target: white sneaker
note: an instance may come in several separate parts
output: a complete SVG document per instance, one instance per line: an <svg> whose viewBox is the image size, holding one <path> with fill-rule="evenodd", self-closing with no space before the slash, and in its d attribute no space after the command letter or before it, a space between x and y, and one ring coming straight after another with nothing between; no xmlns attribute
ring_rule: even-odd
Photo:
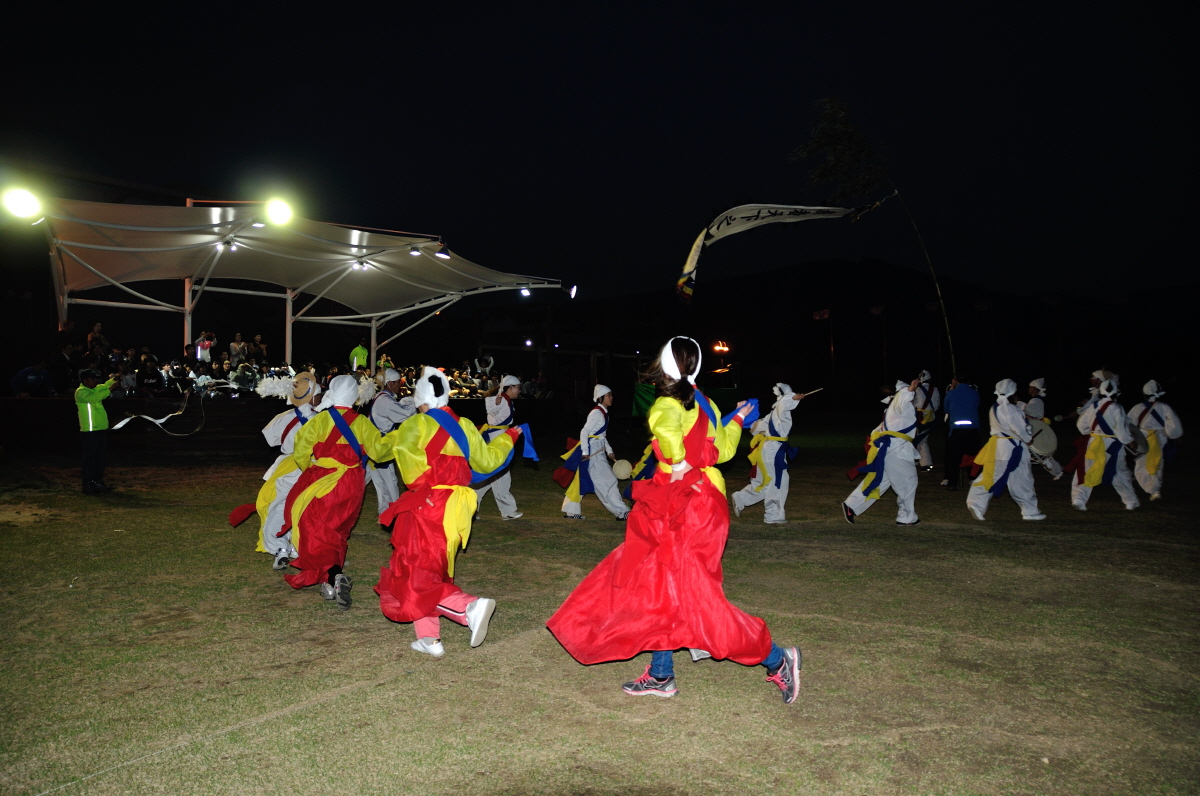
<svg viewBox="0 0 1200 796"><path fill-rule="evenodd" d="M1082 503L1075 502L1071 504L1074 508L1080 511L1087 511L1086 504Z"/></svg>
<svg viewBox="0 0 1200 796"><path fill-rule="evenodd" d="M495 600L488 598L478 598L467 606L466 611L468 627L471 631L470 647L477 647L482 644L487 634L490 620L496 606Z"/></svg>
<svg viewBox="0 0 1200 796"><path fill-rule="evenodd" d="M1150 501L1156 501L1161 499L1161 493L1156 492L1150 495Z"/></svg>
<svg viewBox="0 0 1200 796"><path fill-rule="evenodd" d="M275 558L272 567L273 570L280 571L288 569L290 562L288 551L284 550L278 553Z"/></svg>
<svg viewBox="0 0 1200 796"><path fill-rule="evenodd" d="M780 520L764 520L764 524L788 524L785 518Z"/></svg>
<svg viewBox="0 0 1200 796"><path fill-rule="evenodd" d="M332 601L336 599L336 591L333 585L326 582L321 584L320 589L320 593L323 598L328 601Z"/></svg>
<svg viewBox="0 0 1200 796"><path fill-rule="evenodd" d="M1023 516L1023 520L1034 521L1038 521L1046 519L1046 514L1040 514L1033 515Z"/></svg>
<svg viewBox="0 0 1200 796"><path fill-rule="evenodd" d="M981 521L985 521L985 517L984 514L974 507L968 506L969 511L975 519Z"/></svg>
<svg viewBox="0 0 1200 796"><path fill-rule="evenodd" d="M940 487L945 487L949 486L949 479L943 479L940 483Z"/></svg>
<svg viewBox="0 0 1200 796"><path fill-rule="evenodd" d="M1129 504L1125 504L1126 510L1136 510L1141 505L1138 503L1133 503Z"/></svg>
<svg viewBox="0 0 1200 796"><path fill-rule="evenodd" d="M734 513L735 517L740 518L743 507L740 505L735 496L733 503Z"/></svg>
<svg viewBox="0 0 1200 796"><path fill-rule="evenodd" d="M1063 473L1060 472L1059 474L1055 475L1052 477L1052 481L1056 481L1062 478L1063 474Z"/></svg>
<svg viewBox="0 0 1200 796"><path fill-rule="evenodd" d="M522 512L518 512L508 516L502 516L502 520L512 520L520 518L524 516Z"/></svg>
<svg viewBox="0 0 1200 796"><path fill-rule="evenodd" d="M410 648L416 651L430 655L435 658L440 658L444 656L444 647L440 640L430 637L418 639L410 644Z"/></svg>

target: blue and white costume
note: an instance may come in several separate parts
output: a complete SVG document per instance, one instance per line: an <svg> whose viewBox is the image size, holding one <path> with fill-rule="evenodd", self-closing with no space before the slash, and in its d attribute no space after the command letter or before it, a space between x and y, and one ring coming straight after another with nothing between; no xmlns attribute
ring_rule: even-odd
<svg viewBox="0 0 1200 796"><path fill-rule="evenodd" d="M903 525L914 525L919 521L915 508L915 494L918 483L913 435L917 427L916 414L913 405L914 392L903 382L896 382L896 394L882 401L887 404L883 421L871 434L871 449L867 465L859 468L865 477L844 501L844 507L854 515L861 515L890 488L895 490L898 509L896 522Z"/></svg>
<svg viewBox="0 0 1200 796"><path fill-rule="evenodd" d="M487 415L487 424L479 429L485 443L489 443L498 435L503 433L514 425L515 410L513 402L505 393L509 387L521 387L520 381L516 376L507 375L502 379L499 394L484 399ZM479 485L474 486L478 503L477 516L482 507L482 499L490 490L503 519L516 519L522 516L511 493L511 466L501 474ZM490 367L490 356L486 364Z"/></svg>
<svg viewBox="0 0 1200 796"><path fill-rule="evenodd" d="M923 370L919 376L921 383L914 394L914 408L918 422L914 443L919 460L919 467L932 469L933 464L928 439L931 432L941 405L941 392L930 383L931 375L928 370Z"/></svg>
<svg viewBox="0 0 1200 796"><path fill-rule="evenodd" d="M611 391L606 385L595 385L593 399L597 404L588 415L580 434L579 450L581 455L587 458L579 463L580 468L586 467L592 490L604 507L618 519L624 519L629 509L621 497L618 481L612 471L609 459L613 452L607 440L608 411L599 402ZM582 493L577 500L571 500L572 492L569 488L562 505L562 512L569 517L582 517Z"/></svg>
<svg viewBox="0 0 1200 796"><path fill-rule="evenodd" d="M399 398L387 389L386 385L400 380L400 375L395 369L385 369L383 378L386 387L376 395L369 408L369 418L383 436L398 428L401 423L417 413L412 396ZM399 496L398 469L393 461L378 465L373 462L369 462L366 470L367 478L374 486L377 497L378 516L382 514Z"/></svg>
<svg viewBox="0 0 1200 796"><path fill-rule="evenodd" d="M1149 448L1145 451L1139 451L1135 460L1134 475L1140 486L1149 494L1152 501L1160 499L1163 480L1163 468L1173 452L1171 443L1183 435L1182 424L1174 410L1159 398L1164 394L1158 382L1151 380L1144 385L1143 392L1148 399L1130 409L1129 418L1145 435Z"/></svg>
<svg viewBox="0 0 1200 796"><path fill-rule="evenodd" d="M1016 392L1016 383L1010 379L1005 379L996 384L997 401L989 413L990 435L988 443L976 457L976 462L984 465L984 469L971 485L966 501L968 509L976 519L983 520L992 496L1001 494L1005 489L1018 505L1025 520L1043 520L1046 516L1039 511L1031 468L1028 444L1033 436L1021 408L1008 400Z"/></svg>
<svg viewBox="0 0 1200 796"><path fill-rule="evenodd" d="M777 397L770 413L756 422L751 430L760 447L757 451L752 451L752 460L755 464L755 473L747 486L733 495L734 512L738 517L746 507L764 502L764 522L768 524L786 523L785 507L790 483L788 471L791 450L787 440L792 426L792 411L798 404L800 400L789 385L778 382L772 390Z"/></svg>

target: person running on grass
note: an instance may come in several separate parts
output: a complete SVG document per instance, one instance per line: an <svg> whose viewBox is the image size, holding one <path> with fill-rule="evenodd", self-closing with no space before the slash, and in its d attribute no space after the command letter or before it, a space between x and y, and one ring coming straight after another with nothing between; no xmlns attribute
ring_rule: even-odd
<svg viewBox="0 0 1200 796"><path fill-rule="evenodd" d="M646 650L653 651L652 662L639 677L622 685L626 694L671 697L677 694L672 651L687 647L696 661L707 657L767 667L768 680L781 689L784 703L792 704L798 695L801 654L796 647L782 648L773 641L765 622L736 608L724 596L721 561L729 529L729 509L722 476L714 465L732 458L752 405L742 402L726 426L716 406L694 386L701 362L700 346L689 337L672 337L646 376L655 383L658 395L648 419L659 461L653 479L634 482L635 505L627 517L625 540L583 580L546 625L573 658L585 664L628 659Z"/></svg>

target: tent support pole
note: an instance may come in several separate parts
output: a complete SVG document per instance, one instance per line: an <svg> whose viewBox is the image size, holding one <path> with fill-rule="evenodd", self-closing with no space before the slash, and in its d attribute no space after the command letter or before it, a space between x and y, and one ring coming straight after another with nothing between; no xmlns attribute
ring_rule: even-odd
<svg viewBox="0 0 1200 796"><path fill-rule="evenodd" d="M370 324L370 366L369 371L372 376L376 374L377 351L377 339L378 325L377 318L372 317Z"/></svg>
<svg viewBox="0 0 1200 796"><path fill-rule="evenodd" d="M455 297L455 298L437 307L436 309L381 343L380 346L386 345L394 340L440 312L458 301L462 297Z"/></svg>
<svg viewBox="0 0 1200 796"><path fill-rule="evenodd" d="M286 297L285 326L285 360L290 366L292 363L293 333L293 299L295 295L291 289L287 289Z"/></svg>
<svg viewBox="0 0 1200 796"><path fill-rule="evenodd" d="M186 346L192 342L192 311L193 303L191 300L192 287L193 281L191 277L184 277L184 299L183 304L184 310L183 333L183 345Z"/></svg>

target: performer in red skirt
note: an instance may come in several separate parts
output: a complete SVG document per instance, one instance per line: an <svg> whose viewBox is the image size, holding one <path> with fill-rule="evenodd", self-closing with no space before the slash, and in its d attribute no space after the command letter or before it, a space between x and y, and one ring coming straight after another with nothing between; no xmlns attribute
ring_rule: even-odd
<svg viewBox="0 0 1200 796"><path fill-rule="evenodd" d="M352 602L351 595L352 580L343 573L349 537L361 510L365 486L364 465L368 458L383 462L392 459L391 448L368 418L353 411L352 407L359 396L358 383L353 376L345 375L333 379L315 415L297 432L293 456L302 473L288 495L284 514L299 556L290 564L301 572L284 577L296 589L320 583L322 596L328 600L336 600L339 609L348 610Z"/></svg>
<svg viewBox="0 0 1200 796"><path fill-rule="evenodd" d="M742 427L752 407L741 402L727 429L716 406L694 387L701 361L700 345L688 337L672 337L649 372L659 395L648 416L658 467L652 479L633 483L634 507L628 515L625 540L584 579L546 625L575 660L585 664L628 659L651 649L653 660L640 677L622 687L630 695L674 696L677 692L672 661L673 650L689 648L694 661L707 657L767 667L769 680L782 689L784 703L793 703L798 693L801 652L795 647L784 649L774 643L764 621L731 605L723 593L721 560L729 530L729 512L722 475L713 465L730 459L736 451Z"/></svg>
<svg viewBox="0 0 1200 796"><path fill-rule="evenodd" d="M459 548L467 546L478 495L470 486L475 471L481 479L509 465L521 428L507 428L486 443L471 421L461 419L448 408L449 384L445 374L426 366L414 390L414 400L419 412L387 436L407 489L379 518L386 525L394 524L392 542L394 550L388 566L381 569L377 587L382 613L395 622L413 622L417 640L410 645L413 650L437 657L445 655L440 635L440 616L470 627L470 647L480 646L486 636L496 601L464 593L453 581L455 557Z"/></svg>

